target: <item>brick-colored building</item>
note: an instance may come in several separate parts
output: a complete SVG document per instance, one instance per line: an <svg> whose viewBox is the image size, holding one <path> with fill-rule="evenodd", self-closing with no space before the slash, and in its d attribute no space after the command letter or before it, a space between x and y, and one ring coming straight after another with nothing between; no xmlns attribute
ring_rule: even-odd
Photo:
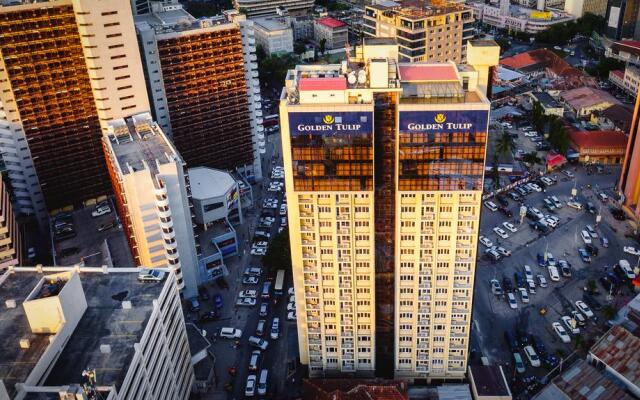
<svg viewBox="0 0 640 400"><path fill-rule="evenodd" d="M627 135L619 131L570 131L569 136L570 140L574 149L580 153L579 161L585 163L616 164L620 164L624 158L628 138Z"/></svg>

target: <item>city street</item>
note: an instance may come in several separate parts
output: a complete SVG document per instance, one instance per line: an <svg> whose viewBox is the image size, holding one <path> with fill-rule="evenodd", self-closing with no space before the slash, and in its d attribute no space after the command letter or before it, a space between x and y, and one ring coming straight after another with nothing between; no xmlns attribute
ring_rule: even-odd
<svg viewBox="0 0 640 400"><path fill-rule="evenodd" d="M601 294L595 297L603 305L608 303L607 294L597 279L605 273L605 265L608 271L623 257L635 266L638 257L623 253L622 247L626 245L637 245L623 235L630 230L628 222L615 220L609 210L610 203L603 203L595 198L602 191L611 197L613 185L619 174L619 167L606 166L603 174L588 174L583 167L569 168L576 176L575 181L558 172L551 174L557 176L557 184L548 187L545 192L533 192L524 199L524 204L535 207L547 214L552 214L560 218L560 224L546 236L528 226L530 221L526 216L521 224L518 216L519 204L510 199L508 208L514 213L514 218L506 218L501 212L493 212L483 205L480 233L496 244L511 251L512 255L493 264L483 253L486 247L479 243L479 259L477 264L472 333L472 353L487 357L491 363L512 366L513 356L503 334L506 330L515 333L518 329L542 339L548 351L569 355L577 345L575 335L570 344L563 344L550 325L574 309L575 301L582 300L583 290L587 280L594 279ZM496 279L502 284L504 276L514 281L514 272L524 274L523 265L530 265L534 275L542 274L550 285L546 288L537 287L528 304L523 304L521 297L516 293L518 309L511 309L506 301L492 294L489 280ZM592 263L585 263L580 259L577 249L585 246L579 233L589 224L594 226L599 235L607 238L610 243L608 249L602 246L599 238L592 241L599 249L599 255L592 258ZM551 281L547 268L538 266L537 254L544 254L545 250L549 252L557 259L563 259L569 262L572 268L571 278L561 277L559 282ZM584 206L588 202L592 202L602 215L602 221L596 225L596 215L583 210L576 210L565 205L575 185L578 191L578 199ZM602 333L604 318L597 312L599 324L591 320L583 330L578 341L588 342L594 333ZM500 238L492 231L494 227L502 227L504 221L511 221L518 230L505 239ZM564 205L561 209L550 212L544 208L543 198L555 195ZM543 368L533 368L528 366L527 375L543 376L547 371ZM540 316L539 308L545 308L546 314ZM588 184L592 185L591 189L584 187ZM589 337L585 337L585 328Z"/></svg>

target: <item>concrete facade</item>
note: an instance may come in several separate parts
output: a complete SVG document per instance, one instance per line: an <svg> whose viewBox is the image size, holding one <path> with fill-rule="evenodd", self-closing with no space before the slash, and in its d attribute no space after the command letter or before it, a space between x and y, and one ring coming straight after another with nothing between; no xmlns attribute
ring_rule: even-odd
<svg viewBox="0 0 640 400"><path fill-rule="evenodd" d="M270 17L253 18L256 43L261 46L267 55L271 55L289 53L293 53L293 34L288 17L274 16Z"/></svg>

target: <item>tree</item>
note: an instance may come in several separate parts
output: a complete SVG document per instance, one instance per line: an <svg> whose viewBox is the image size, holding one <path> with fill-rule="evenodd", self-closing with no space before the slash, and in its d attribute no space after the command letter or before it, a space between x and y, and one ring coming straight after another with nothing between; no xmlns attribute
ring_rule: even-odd
<svg viewBox="0 0 640 400"><path fill-rule="evenodd" d="M497 156L510 154L513 148L513 142L511 136L507 132L503 132L497 139L495 143L495 152Z"/></svg>
<svg viewBox="0 0 640 400"><path fill-rule="evenodd" d="M302 41L296 41L294 44L294 52L299 55L303 54L306 50L306 47L304 42Z"/></svg>
<svg viewBox="0 0 640 400"><path fill-rule="evenodd" d="M267 57L266 51L264 49L262 45L258 44L256 47L256 55L258 62L259 63Z"/></svg>
<svg viewBox="0 0 640 400"><path fill-rule="evenodd" d="M531 152L529 153L525 153L522 157L522 161L524 162L532 165L537 164L541 162L541 158L537 156L537 152Z"/></svg>
<svg viewBox="0 0 640 400"><path fill-rule="evenodd" d="M601 79L607 79L611 70L624 69L624 63L618 60L601 56L598 62L595 66L589 66L586 71L591 75L598 77Z"/></svg>
<svg viewBox="0 0 640 400"><path fill-rule="evenodd" d="M273 239L265 255L262 260L264 265L268 270L273 271L280 269L291 271L292 269L291 253L290 249L289 234L288 228L285 228L282 232L276 235Z"/></svg>
<svg viewBox="0 0 640 400"><path fill-rule="evenodd" d="M288 54L266 56L263 58L258 57L258 67L261 83L267 86L281 87L285 79L287 71L295 66L298 58L291 54L287 53Z"/></svg>
<svg viewBox="0 0 640 400"><path fill-rule="evenodd" d="M602 308L603 316L608 320L612 320L616 318L617 316L617 311L612 305L608 304Z"/></svg>
<svg viewBox="0 0 640 400"><path fill-rule="evenodd" d="M322 38L319 43L319 50L324 56L326 44L326 39L324 38Z"/></svg>
<svg viewBox="0 0 640 400"><path fill-rule="evenodd" d="M554 117L548 122L550 123L549 136L549 143L557 149L560 154L566 155L570 145L570 142L567 130L562 121L558 117Z"/></svg>
<svg viewBox="0 0 640 400"><path fill-rule="evenodd" d="M491 176L493 181L493 185L496 190L500 188L500 176L498 166L498 158L497 154L498 153L494 154L492 163Z"/></svg>

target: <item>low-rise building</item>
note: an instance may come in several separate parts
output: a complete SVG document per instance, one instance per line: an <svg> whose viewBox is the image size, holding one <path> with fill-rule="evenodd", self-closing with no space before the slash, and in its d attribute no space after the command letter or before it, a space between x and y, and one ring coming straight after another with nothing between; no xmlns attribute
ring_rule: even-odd
<svg viewBox="0 0 640 400"><path fill-rule="evenodd" d="M609 77L609 81L614 85L629 95L635 98L637 96L640 85L640 67L631 63L627 63L624 70L616 70L610 71Z"/></svg>
<svg viewBox="0 0 640 400"><path fill-rule="evenodd" d="M314 20L314 40L319 44L323 39L325 42L325 48L329 50L343 48L348 42L348 25L342 21L329 17L325 17Z"/></svg>
<svg viewBox="0 0 640 400"><path fill-rule="evenodd" d="M606 57L614 58L626 63L632 63L630 64L640 65L640 41L622 40L624 41L617 41L612 43L611 46L606 47L605 52Z"/></svg>
<svg viewBox="0 0 640 400"><path fill-rule="evenodd" d="M186 166L180 155L148 112L130 118L111 121L109 125L110 131L103 138L107 164L115 196L115 203L136 265L153 268L169 268L175 272L179 289L183 290L185 298L197 297L197 256L190 205L190 192L185 180Z"/></svg>
<svg viewBox="0 0 640 400"><path fill-rule="evenodd" d="M190 184L196 224L196 230L201 252L201 256L199 260L199 278L200 282L210 281L229 273L224 261L226 257L237 255L239 247L237 233L234 227L242 223L243 218L238 185L237 181L228 172L201 167L188 169Z"/></svg>
<svg viewBox="0 0 640 400"><path fill-rule="evenodd" d="M289 53L293 53L293 34L288 17L274 16L257 18L253 19L255 32L255 37L257 45L261 46L267 55Z"/></svg>
<svg viewBox="0 0 640 400"><path fill-rule="evenodd" d="M602 90L589 87L583 87L562 91L559 95L565 103L575 114L579 118L589 118L594 111L602 111L616 104L621 104L620 101L610 94Z"/></svg>
<svg viewBox="0 0 640 400"><path fill-rule="evenodd" d="M580 359L564 370L562 374L556 377L533 398L533 400L547 400L570 399L576 400L589 399L603 399L630 400L633 398L625 392L623 388L600 371L587 363L585 360Z"/></svg>
<svg viewBox="0 0 640 400"><path fill-rule="evenodd" d="M474 400L512 400L512 395L505 374L501 366L491 366L477 365L475 366L469 366L469 381Z"/></svg>
<svg viewBox="0 0 640 400"><path fill-rule="evenodd" d="M600 340L593 345L588 354L588 361L597 369L607 371L613 380L620 382L630 392L636 397L640 397L640 364L638 361L638 352L640 352L640 338L620 326L614 326L602 336Z"/></svg>
<svg viewBox="0 0 640 400"><path fill-rule="evenodd" d="M314 0L234 0L233 3L235 9L242 13L246 14L248 18L253 18L274 15L278 12L279 9L286 9L289 14L293 16L307 15L314 5Z"/></svg>
<svg viewBox="0 0 640 400"><path fill-rule="evenodd" d="M626 133L631 129L631 125L633 113L633 110L623 105L616 104L600 112L593 113L592 115L591 122L596 124L603 130L619 130Z"/></svg>
<svg viewBox="0 0 640 400"><path fill-rule="evenodd" d="M313 38L314 34L314 21L311 17L307 16L301 16L299 17L292 17L290 20L293 36L294 41L305 41Z"/></svg>
<svg viewBox="0 0 640 400"><path fill-rule="evenodd" d="M563 117L564 113L564 108L559 102L546 92L530 92L529 95L533 102L538 102L542 108L545 115L554 115L559 117Z"/></svg>
<svg viewBox="0 0 640 400"><path fill-rule="evenodd" d="M376 379L304 379L304 400L356 400L365 398L370 399L401 400L409 400L408 387L407 382Z"/></svg>
<svg viewBox="0 0 640 400"><path fill-rule="evenodd" d="M574 20L576 17L564 11L553 9L542 11L524 6L520 5L511 5L505 9L500 7L500 5L486 4L483 2L470 2L466 4L473 9L476 20L480 20L483 24L500 29L507 29L518 32L524 32L530 34L535 34L545 30L554 25L561 24Z"/></svg>
<svg viewBox="0 0 640 400"><path fill-rule="evenodd" d="M618 131L569 131L569 138L573 148L579 153L579 161L585 163L616 164L620 164L623 160L625 155L628 138L625 133Z"/></svg>
<svg viewBox="0 0 640 400"><path fill-rule="evenodd" d="M86 398L89 393L95 398L119 400L151 398L160 399L189 399L194 380L194 375L176 277L171 270L164 270L157 280L140 282L137 268L116 268L40 267L11 267L0 278L0 303L3 307L0 328L3 346L0 356L0 399Z"/></svg>

